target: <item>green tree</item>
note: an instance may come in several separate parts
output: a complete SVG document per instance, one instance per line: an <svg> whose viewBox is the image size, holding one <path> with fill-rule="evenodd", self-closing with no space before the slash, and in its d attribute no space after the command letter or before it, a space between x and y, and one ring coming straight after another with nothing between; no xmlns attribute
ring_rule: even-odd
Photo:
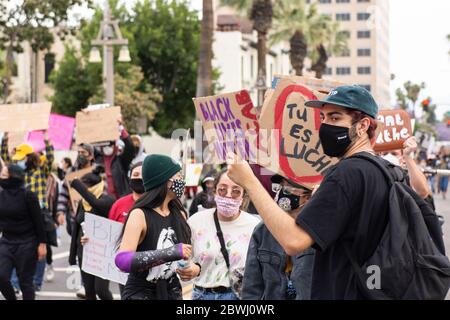
<svg viewBox="0 0 450 320"><path fill-rule="evenodd" d="M152 121L157 111L157 104L162 101L161 95L148 84L143 83L144 77L138 66L132 65L128 69L128 74L124 77L117 73L116 72L114 81L115 91L115 101L116 105L121 106L122 114L127 128L130 132L134 133L138 131L137 124L138 120L144 118L149 121ZM98 93L90 99L90 104L103 103L104 91L103 87L96 92Z"/></svg>
<svg viewBox="0 0 450 320"><path fill-rule="evenodd" d="M422 89L425 89L426 85L422 82L421 84L415 84L410 81L404 82L403 88L398 88L396 91L397 105L398 103L399 107L405 110L409 110L411 107L413 119L415 117L415 109L417 100Z"/></svg>
<svg viewBox="0 0 450 320"><path fill-rule="evenodd" d="M28 40L34 53L40 50L49 49L54 40L54 38L51 28L57 27L58 34L63 37L68 34L71 30L61 25L68 20L68 10L73 7L84 3L91 4L91 0L49 0L43 1L27 0L21 1L0 1L0 48L6 51L6 60L4 73L2 78L3 88L3 102L7 102L10 92L11 78L14 65L14 59L13 54L23 52L23 42Z"/></svg>
<svg viewBox="0 0 450 320"><path fill-rule="evenodd" d="M329 18L323 15L319 14L316 3L312 3L311 5L307 5L305 0L280 0L276 2L274 13L274 23L273 28L274 32L271 36L271 42L276 43L282 41L289 41L290 47L290 61L292 66L295 71L296 75L303 75L304 61L308 53L308 45L312 44L314 49L322 44L323 49L326 49L323 45L327 39L327 33L319 29L323 28L328 29ZM313 32L320 30L321 32Z"/></svg>
<svg viewBox="0 0 450 320"><path fill-rule="evenodd" d="M80 110L88 105L89 98L96 92L101 81L101 73L96 73L90 66L86 66L81 56L77 52L75 48L71 46L66 46L63 58L60 62L58 69L53 71L50 77L51 84L54 89L54 95L49 98L52 103L54 112L70 116L74 116Z"/></svg>
<svg viewBox="0 0 450 320"><path fill-rule="evenodd" d="M192 128L195 117L195 110L192 105L192 98L196 93L197 68L199 54L200 32L200 25L197 13L191 10L187 1L146 0L136 3L133 9L134 14L126 26L134 38L130 41L131 53L141 67L145 77L146 82L150 84L162 94L163 99L152 125L159 134L165 137L170 137L173 130L177 128Z"/></svg>
<svg viewBox="0 0 450 320"><path fill-rule="evenodd" d="M318 20L317 18L316 26L310 30L310 39L313 43L312 44L313 49L311 51L309 55L312 62L311 70L315 72L315 77L321 79L327 67L327 63L331 55L339 55L348 50L348 45L349 33L340 30L340 22L333 22L329 16L322 15Z"/></svg>

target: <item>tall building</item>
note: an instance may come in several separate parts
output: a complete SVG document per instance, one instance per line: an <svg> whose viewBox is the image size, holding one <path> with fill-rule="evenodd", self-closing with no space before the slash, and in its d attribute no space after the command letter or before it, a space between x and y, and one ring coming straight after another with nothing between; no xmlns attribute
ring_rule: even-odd
<svg viewBox="0 0 450 320"><path fill-rule="evenodd" d="M323 14L330 15L334 21L340 21L341 29L349 34L348 51L337 57L331 57L329 61L326 76L346 83L362 85L371 91L381 108L390 107L390 93L389 88L391 75L389 61L389 0L315 0L318 4L319 11Z"/></svg>
<svg viewBox="0 0 450 320"><path fill-rule="evenodd" d="M348 51L337 57L330 57L324 77L351 84L357 84L365 87L373 93L380 107L385 108L390 105L390 93L389 89L390 81L389 50L389 0L307 0L308 3L317 2L319 10L322 14L330 15L334 21L340 21L341 29L349 34ZM215 27L213 49L215 58L213 65L219 69L220 73L219 83L222 87L222 92L228 92L243 89L249 89L253 100L256 104L257 58L256 44L257 38L256 33L247 19L238 17L233 9L216 5L215 12ZM293 74L289 59L289 43L280 43L270 47L267 56L267 86L270 85L271 76L275 74ZM304 75L315 76L309 70L311 63L306 59Z"/></svg>

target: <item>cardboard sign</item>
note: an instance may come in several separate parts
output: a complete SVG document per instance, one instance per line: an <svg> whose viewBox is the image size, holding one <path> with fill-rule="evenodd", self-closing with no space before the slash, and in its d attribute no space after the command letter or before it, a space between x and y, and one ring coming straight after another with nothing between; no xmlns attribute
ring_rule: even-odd
<svg viewBox="0 0 450 320"><path fill-rule="evenodd" d="M335 88L346 84L334 80L320 79L302 76L297 76L291 75L287 76L283 75L275 75L272 81L272 89L275 89L278 83L283 79L289 79L296 83L301 84L307 87L311 90L315 90L323 93L327 93Z"/></svg>
<svg viewBox="0 0 450 320"><path fill-rule="evenodd" d="M77 212L78 206L80 203L82 199L81 195L74 189L70 187L70 183L75 179L79 179L84 175L88 173L92 172L93 168L86 168L88 169L84 169L70 173L66 176L66 181L69 191L70 200L73 208L74 212Z"/></svg>
<svg viewBox="0 0 450 320"><path fill-rule="evenodd" d="M324 95L316 90L312 90L303 84L303 78L288 77L280 79L273 93L264 104L260 119L260 130L271 132L272 139L269 149L269 156L272 160L269 164L261 163L259 164L297 183L309 188L321 182L325 170L337 162L337 160L326 156L323 152L319 137L319 129L321 122L319 109L305 107L305 101L310 100L323 99Z"/></svg>
<svg viewBox="0 0 450 320"><path fill-rule="evenodd" d="M125 285L129 274L120 271L115 264L115 258L117 245L117 241L122 231L123 225L121 223L88 213L86 213L84 227L85 233L89 240L83 247L83 253L82 270L88 273L104 279L112 281Z"/></svg>
<svg viewBox="0 0 450 320"><path fill-rule="evenodd" d="M76 144L101 142L118 140L119 134L117 120L121 113L121 109L119 106L86 112L76 112Z"/></svg>
<svg viewBox="0 0 450 320"><path fill-rule="evenodd" d="M227 153L234 152L244 159L254 158L257 147L249 136L253 134L255 137L259 129L259 124L257 120L256 111L247 90L237 92L229 93L214 96L195 98L193 99L198 116L202 123L211 153L211 159L207 159L205 162L218 164L226 162Z"/></svg>
<svg viewBox="0 0 450 320"><path fill-rule="evenodd" d="M186 181L186 186L198 186L203 167L203 164L199 163L201 164L193 163L195 164L187 164L186 171L185 179Z"/></svg>
<svg viewBox="0 0 450 320"><path fill-rule="evenodd" d="M378 119L383 125L378 132L376 142L373 149L377 152L381 152L393 150L402 149L404 141L413 135L412 133L411 120L409 114L403 110L380 110L377 116Z"/></svg>
<svg viewBox="0 0 450 320"><path fill-rule="evenodd" d="M44 130L48 128L48 124L51 108L51 103L34 103L30 104L12 104L0 105L0 131L7 132L27 132L33 130Z"/></svg>
<svg viewBox="0 0 450 320"><path fill-rule="evenodd" d="M72 142L74 129L75 125L75 118L60 115L56 114L51 114L49 120L49 127L47 131L49 140L51 141L55 149L56 150L65 151L71 149ZM27 140L28 143L33 146L34 150L38 152L45 149L44 136L44 131L33 131L28 133Z"/></svg>

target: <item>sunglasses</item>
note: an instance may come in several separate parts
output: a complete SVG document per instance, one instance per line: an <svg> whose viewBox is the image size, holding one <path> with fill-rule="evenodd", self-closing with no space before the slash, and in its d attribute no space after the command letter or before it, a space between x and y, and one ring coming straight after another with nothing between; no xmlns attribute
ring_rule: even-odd
<svg viewBox="0 0 450 320"><path fill-rule="evenodd" d="M234 199L240 198L243 193L244 192L240 189L235 187L233 188L232 186L231 191L231 197ZM228 193L229 188L224 186L219 186L217 189L217 193L222 197L226 197Z"/></svg>
<svg viewBox="0 0 450 320"><path fill-rule="evenodd" d="M306 196L311 195L311 191L308 191L304 189L290 186L282 186L281 184L273 183L272 186L272 191L275 193L277 193L282 190L284 194L289 195L302 196Z"/></svg>

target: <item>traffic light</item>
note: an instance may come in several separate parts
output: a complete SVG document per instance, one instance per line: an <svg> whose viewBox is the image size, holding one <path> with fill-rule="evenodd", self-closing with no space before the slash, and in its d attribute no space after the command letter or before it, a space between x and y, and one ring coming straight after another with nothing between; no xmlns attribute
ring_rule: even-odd
<svg viewBox="0 0 450 320"><path fill-rule="evenodd" d="M422 101L422 106L424 111L427 112L428 112L430 103L430 99L426 99Z"/></svg>

